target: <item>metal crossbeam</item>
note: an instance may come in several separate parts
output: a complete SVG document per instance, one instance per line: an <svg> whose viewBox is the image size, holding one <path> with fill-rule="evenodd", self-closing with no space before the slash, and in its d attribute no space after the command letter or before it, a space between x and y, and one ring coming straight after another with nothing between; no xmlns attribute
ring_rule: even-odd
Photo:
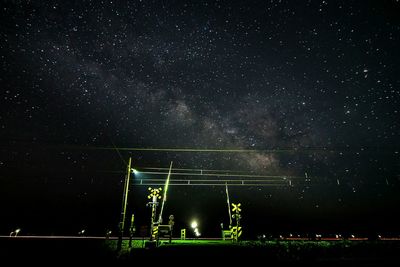
<svg viewBox="0 0 400 267"><path fill-rule="evenodd" d="M243 180L233 179L227 180L205 179L171 179L169 183L170 186L227 186L225 185L234 186L288 186L289 184L287 180L262 180L258 179L254 180ZM165 184L165 179L135 179L133 183L134 185L151 186L157 186Z"/></svg>

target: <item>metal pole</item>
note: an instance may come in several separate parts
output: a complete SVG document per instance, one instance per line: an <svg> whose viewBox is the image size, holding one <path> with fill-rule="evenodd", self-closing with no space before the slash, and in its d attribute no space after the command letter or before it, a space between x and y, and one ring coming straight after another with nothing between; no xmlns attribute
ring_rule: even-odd
<svg viewBox="0 0 400 267"><path fill-rule="evenodd" d="M132 246L132 241L133 235L135 231L134 220L134 214L132 214L131 217L131 221L129 231L129 248L133 247Z"/></svg>
<svg viewBox="0 0 400 267"><path fill-rule="evenodd" d="M159 219L158 221L161 225L162 221L162 217L164 206L166 201L168 188L169 184L170 178L172 167L173 162L171 160L169 171L164 188L164 194L162 202L161 210L159 215Z"/></svg>
<svg viewBox="0 0 400 267"><path fill-rule="evenodd" d="M227 182L225 183L226 189L227 202L228 208L229 219L230 223L229 226L233 225L232 224L232 219L231 215L230 204L229 195Z"/></svg>
<svg viewBox="0 0 400 267"><path fill-rule="evenodd" d="M155 225L156 212L157 200L157 196L154 195L153 197L152 208L151 225L150 241L154 240L153 239L153 233ZM156 236L155 238L157 238Z"/></svg>
<svg viewBox="0 0 400 267"><path fill-rule="evenodd" d="M127 206L127 202L129 190L129 185L131 169L131 157L130 157L128 162L127 171L125 179L123 195L121 211L121 219L119 225L119 233L117 247L117 251L121 250L122 246L122 240L124 232L125 226L126 210Z"/></svg>

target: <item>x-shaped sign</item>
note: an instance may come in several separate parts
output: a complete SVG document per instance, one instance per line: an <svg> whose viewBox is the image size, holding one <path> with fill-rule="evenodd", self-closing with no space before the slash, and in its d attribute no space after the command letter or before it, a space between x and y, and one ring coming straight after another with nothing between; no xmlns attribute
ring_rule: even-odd
<svg viewBox="0 0 400 267"><path fill-rule="evenodd" d="M232 211L235 212L236 211L237 212L241 212L241 207L240 209L241 203L236 204L232 203L233 208Z"/></svg>

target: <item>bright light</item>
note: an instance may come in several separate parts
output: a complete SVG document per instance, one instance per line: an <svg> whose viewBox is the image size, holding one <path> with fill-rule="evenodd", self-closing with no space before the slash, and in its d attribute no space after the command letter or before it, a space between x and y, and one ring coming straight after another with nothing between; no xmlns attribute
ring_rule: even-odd
<svg viewBox="0 0 400 267"><path fill-rule="evenodd" d="M131 169L131 170L135 175L139 174L139 171L135 169Z"/></svg>
<svg viewBox="0 0 400 267"><path fill-rule="evenodd" d="M195 229L196 227L197 229L198 225L197 221L194 220L193 222L192 220L191 227Z"/></svg>
<svg viewBox="0 0 400 267"><path fill-rule="evenodd" d="M196 237L199 237L201 235L198 229L199 228L194 228L194 233Z"/></svg>
<svg viewBox="0 0 400 267"><path fill-rule="evenodd" d="M198 231L196 232L195 233L196 237L202 236L201 235Z"/></svg>

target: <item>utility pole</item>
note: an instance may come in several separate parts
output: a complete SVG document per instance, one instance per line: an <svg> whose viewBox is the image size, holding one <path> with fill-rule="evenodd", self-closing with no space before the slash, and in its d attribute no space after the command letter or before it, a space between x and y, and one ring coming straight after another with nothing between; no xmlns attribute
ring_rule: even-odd
<svg viewBox="0 0 400 267"><path fill-rule="evenodd" d="M122 247L122 240L124 232L125 226L126 210L127 206L127 202L129 190L129 186L131 170L131 158L130 156L127 167L127 171L125 179L123 195L122 202L121 213L121 217L119 225L119 233L117 246L117 250L120 251Z"/></svg>

